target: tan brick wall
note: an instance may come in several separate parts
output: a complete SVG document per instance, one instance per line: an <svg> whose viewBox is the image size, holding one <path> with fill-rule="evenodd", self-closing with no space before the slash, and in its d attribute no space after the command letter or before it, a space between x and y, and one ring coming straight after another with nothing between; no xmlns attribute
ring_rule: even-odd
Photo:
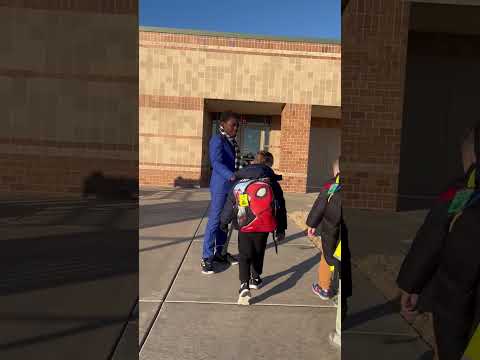
<svg viewBox="0 0 480 360"><path fill-rule="evenodd" d="M71 155L67 157L63 156L56 156L52 154L48 156L38 156L38 154L6 154L2 152L0 155L0 169L2 169L2 174L0 177L0 192L17 193L23 192L54 193L80 193L82 184L81 180L94 169L108 169L107 174L111 176L132 177L138 172L138 163L137 159L128 161L124 159L113 159L89 157L79 157Z"/></svg>
<svg viewBox="0 0 480 360"><path fill-rule="evenodd" d="M258 44L264 44L262 48L253 41L246 39L213 38L206 36L171 35L163 33L140 31L140 94L151 95L256 101L334 105L340 105L340 45L308 44L298 44L282 41L259 41Z"/></svg>
<svg viewBox="0 0 480 360"><path fill-rule="evenodd" d="M400 0L385 1L381 0L351 0L343 14L342 43L342 149L341 170L344 177L344 188L347 206L359 208L381 209L396 210L400 151L400 139L402 123L403 93L408 30L409 4Z"/></svg>
<svg viewBox="0 0 480 360"><path fill-rule="evenodd" d="M309 151L309 144L311 121L311 106L303 104L286 104L282 112L281 121L281 126L280 145L282 157L280 164L280 171L283 175L283 181L282 186L286 191L303 192L307 192L307 178Z"/></svg>
<svg viewBox="0 0 480 360"><path fill-rule="evenodd" d="M161 168L147 167L143 167L140 173L140 183L144 185L152 185L171 186L189 184L199 185L201 176L201 167L190 169L192 168L185 169L174 167L169 169Z"/></svg>
<svg viewBox="0 0 480 360"><path fill-rule="evenodd" d="M84 177L95 170L102 170L108 175L138 176L138 92L137 51L138 47L136 1L108 2L77 1L40 2L36 1L10 1L0 3L0 21L5 29L0 34L0 95L6 106L0 108L0 118L5 121L0 138L1 173L14 173L1 178L0 188L11 191L78 192Z"/></svg>
<svg viewBox="0 0 480 360"><path fill-rule="evenodd" d="M165 172L161 178L155 175L159 185L171 184L182 171L181 165L196 166L200 169L188 175L202 177L201 183L208 183L209 172L207 148L210 135L211 122L203 105L204 99L216 99L306 104L340 105L340 46L334 44L234 38L229 37L165 33L140 30L140 136L141 179L153 183L144 173L145 165L157 164L156 170ZM275 157L275 167L277 171L281 165L280 115L273 122L270 137L271 150ZM183 121L195 127L181 125L183 132L172 129ZM177 164L178 175L170 169ZM203 142L196 138L202 132ZM179 137L192 136L188 141ZM147 138L146 133L156 134ZM196 148L201 142L201 149Z"/></svg>

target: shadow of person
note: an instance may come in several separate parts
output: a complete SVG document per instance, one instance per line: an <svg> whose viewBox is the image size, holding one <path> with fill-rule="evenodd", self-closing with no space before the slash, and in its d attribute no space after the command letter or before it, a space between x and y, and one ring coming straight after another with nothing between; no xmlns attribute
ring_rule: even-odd
<svg viewBox="0 0 480 360"><path fill-rule="evenodd" d="M107 177L100 171L96 171L86 178L84 179L83 186L83 197L86 198L93 195L96 199L107 200L134 200L138 199L139 193L139 188L138 179L122 177Z"/></svg>
<svg viewBox="0 0 480 360"><path fill-rule="evenodd" d="M435 355L434 351L430 350L421 355L417 360L433 360L435 359Z"/></svg>
<svg viewBox="0 0 480 360"><path fill-rule="evenodd" d="M394 314L398 314L400 310L399 306L400 297L395 298L384 303L376 305L372 307L362 311L348 315L342 325L342 330L348 330L352 328L360 325L370 320L377 319L389 315Z"/></svg>
<svg viewBox="0 0 480 360"><path fill-rule="evenodd" d="M174 187L184 188L187 189L191 189L199 187L199 180L191 179L186 179L181 176L178 177L174 179Z"/></svg>
<svg viewBox="0 0 480 360"><path fill-rule="evenodd" d="M285 237L286 238L282 241L277 243L279 247L289 242L300 238L305 237L306 233L302 229L302 231L290 235ZM275 246L274 242L272 241L268 243L266 249L269 249ZM304 245L310 247L310 245L311 244L307 243Z"/></svg>
<svg viewBox="0 0 480 360"><path fill-rule="evenodd" d="M269 289L263 293L253 298L251 302L253 304L261 302L277 294L279 294L288 290L295 286L298 281L303 277L303 275L309 271L318 264L319 260L319 256L316 254L311 257L307 259L300 263L293 266L288 269L273 275L266 276L263 280L264 284L266 285L286 275L290 275L287 279L280 283Z"/></svg>
<svg viewBox="0 0 480 360"><path fill-rule="evenodd" d="M214 261L213 267L214 266L215 273L221 273L226 271L233 266L229 263L217 262ZM237 264L236 266L238 266Z"/></svg>

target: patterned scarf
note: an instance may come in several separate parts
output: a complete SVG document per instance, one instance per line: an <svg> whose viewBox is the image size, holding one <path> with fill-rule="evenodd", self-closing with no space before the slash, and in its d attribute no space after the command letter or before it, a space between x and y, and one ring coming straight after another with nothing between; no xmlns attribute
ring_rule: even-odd
<svg viewBox="0 0 480 360"><path fill-rule="evenodd" d="M232 137L226 133L222 126L220 126L219 129L220 134L226 138L234 148L235 154L235 169L236 171L242 168L243 167L241 161L240 149L237 142L235 137Z"/></svg>

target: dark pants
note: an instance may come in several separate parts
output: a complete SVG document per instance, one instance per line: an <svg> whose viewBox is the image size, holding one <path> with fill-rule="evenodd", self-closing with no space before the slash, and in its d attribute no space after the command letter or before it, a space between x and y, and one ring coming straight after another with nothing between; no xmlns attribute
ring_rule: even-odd
<svg viewBox="0 0 480 360"><path fill-rule="evenodd" d="M466 324L462 323L457 319L449 314L446 316L439 316L439 314L434 311L433 316L435 334L436 344L437 342L438 356L439 360L460 360L468 344L470 327Z"/></svg>
<svg viewBox="0 0 480 360"><path fill-rule="evenodd" d="M239 261L239 276L241 283L247 282L252 278L254 278L262 274L265 251L269 233L248 233L238 232L238 239Z"/></svg>

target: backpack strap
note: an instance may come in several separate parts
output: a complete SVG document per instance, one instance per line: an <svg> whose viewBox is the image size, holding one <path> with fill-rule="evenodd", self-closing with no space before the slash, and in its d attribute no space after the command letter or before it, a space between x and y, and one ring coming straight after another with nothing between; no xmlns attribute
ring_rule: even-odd
<svg viewBox="0 0 480 360"><path fill-rule="evenodd" d="M273 232L272 233L273 239L275 247L275 251L278 256L278 245L276 239L276 231L275 231Z"/></svg>

